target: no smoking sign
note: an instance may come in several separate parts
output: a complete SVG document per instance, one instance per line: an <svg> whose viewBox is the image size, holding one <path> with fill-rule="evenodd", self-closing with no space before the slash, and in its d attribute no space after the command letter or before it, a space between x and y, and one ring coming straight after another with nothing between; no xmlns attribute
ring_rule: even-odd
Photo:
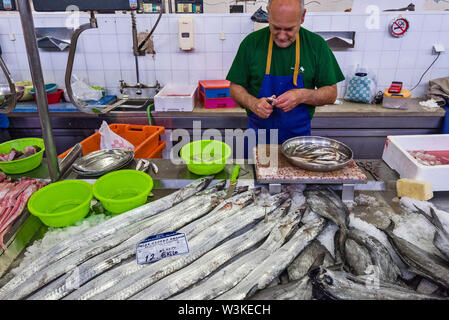
<svg viewBox="0 0 449 320"><path fill-rule="evenodd" d="M402 17L398 17L393 20L390 24L389 30L392 36L396 37L400 37L404 35L408 30L410 26L409 21L406 19Z"/></svg>

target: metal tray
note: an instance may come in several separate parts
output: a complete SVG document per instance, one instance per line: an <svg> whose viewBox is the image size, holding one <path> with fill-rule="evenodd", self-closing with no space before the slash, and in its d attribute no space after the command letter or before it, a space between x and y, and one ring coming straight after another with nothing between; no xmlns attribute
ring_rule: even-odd
<svg viewBox="0 0 449 320"><path fill-rule="evenodd" d="M110 149L106 150L101 150L90 153L76 160L73 164L73 170L77 173L81 175L88 176L97 176L123 167L131 162L134 156L133 151L126 150L120 149Z"/></svg>
<svg viewBox="0 0 449 320"><path fill-rule="evenodd" d="M284 142L281 147L281 152L291 164L300 168L307 170L321 172L326 172L341 169L348 165L353 159L353 153L351 149L347 146L339 141L323 137L313 136L302 136L298 137L292 138ZM348 157L346 161L333 165L327 165L308 163L294 159L287 154L285 150L289 147L293 145L299 145L301 144L311 144L319 146L327 147L331 147L336 149L340 151Z"/></svg>

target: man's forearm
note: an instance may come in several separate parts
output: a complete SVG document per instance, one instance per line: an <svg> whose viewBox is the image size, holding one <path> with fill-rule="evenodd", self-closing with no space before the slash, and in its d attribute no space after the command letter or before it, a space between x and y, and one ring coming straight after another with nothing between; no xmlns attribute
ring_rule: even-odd
<svg viewBox="0 0 449 320"><path fill-rule="evenodd" d="M298 89L298 99L299 103L303 103L315 106L322 106L328 104L332 104L336 101L338 91L337 90L337 85L329 86L322 87L318 89Z"/></svg>
<svg viewBox="0 0 449 320"><path fill-rule="evenodd" d="M247 90L243 87L237 84L231 83L230 88L230 94L233 99L241 106L251 110L252 107L257 103L258 99L247 92Z"/></svg>

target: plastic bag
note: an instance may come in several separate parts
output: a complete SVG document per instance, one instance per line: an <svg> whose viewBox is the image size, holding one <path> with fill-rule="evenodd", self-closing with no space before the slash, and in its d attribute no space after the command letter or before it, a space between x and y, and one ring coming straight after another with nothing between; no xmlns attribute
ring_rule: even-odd
<svg viewBox="0 0 449 320"><path fill-rule="evenodd" d="M86 83L83 80L79 79L74 75L73 74L74 81L72 84L72 88L75 98L85 101L88 100L92 100L96 101L100 100L103 96L101 91L96 90L92 88Z"/></svg>
<svg viewBox="0 0 449 320"><path fill-rule="evenodd" d="M359 70L348 79L347 88L346 92L345 99L349 101L365 103L369 104L372 103L376 94L376 88L377 86L375 76L364 70Z"/></svg>
<svg viewBox="0 0 449 320"><path fill-rule="evenodd" d="M111 130L106 121L103 121L101 126L99 130L99 134L101 135L100 145L100 149L119 149L132 150L132 152L135 148L134 145Z"/></svg>

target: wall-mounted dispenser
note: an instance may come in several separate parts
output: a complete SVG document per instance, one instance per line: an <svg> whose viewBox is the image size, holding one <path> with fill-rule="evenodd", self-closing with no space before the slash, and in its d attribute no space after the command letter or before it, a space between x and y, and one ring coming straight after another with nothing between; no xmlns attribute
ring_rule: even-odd
<svg viewBox="0 0 449 320"><path fill-rule="evenodd" d="M179 18L178 23L178 40L180 49L187 51L194 49L194 34L193 19L188 17L184 18Z"/></svg>

